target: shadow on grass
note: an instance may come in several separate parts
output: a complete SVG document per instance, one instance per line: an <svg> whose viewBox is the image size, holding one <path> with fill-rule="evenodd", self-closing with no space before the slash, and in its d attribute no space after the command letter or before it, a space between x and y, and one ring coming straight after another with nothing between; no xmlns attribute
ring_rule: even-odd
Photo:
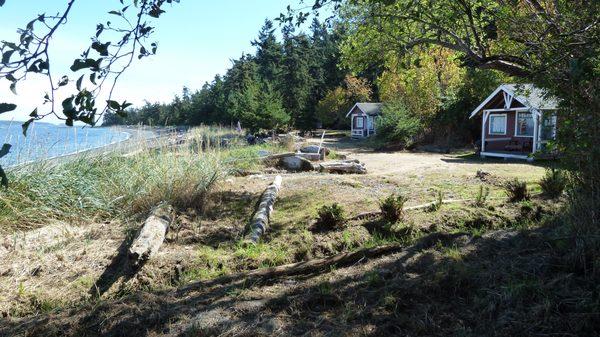
<svg viewBox="0 0 600 337"><path fill-rule="evenodd" d="M556 161L551 160L547 159L538 159L532 162L529 162L525 160L518 159L500 158L496 158L492 157L482 158L478 155L474 153L468 153L470 154L456 155L450 155L444 156L441 160L447 163L475 164L525 164L533 166L542 167L549 167L553 165L556 165Z"/></svg>
<svg viewBox="0 0 600 337"><path fill-rule="evenodd" d="M338 265L330 269L296 276L294 280L270 277L248 279L242 275L231 279L202 282L174 291L140 292L122 299L76 309L72 312L56 314L51 319L37 318L3 322L0 334L11 335L23 334L53 336L203 336L226 335L246 336L267 335L355 335L376 336L409 335L413 336L454 335L470 336L597 335L600 331L599 296L594 291L598 280L588 278L560 261L551 227L530 230L493 232L483 237L473 238L465 234L430 234L400 252L375 260L364 258L345 269L349 265ZM275 284L281 285L270 289L263 288Z"/></svg>
<svg viewBox="0 0 600 337"><path fill-rule="evenodd" d="M96 299L100 298L115 284L120 280L124 284L135 276L141 269L144 265L146 261L134 266L128 256L128 249L132 242L132 238L128 238L123 241L117 250L118 251L104 271L92 287L88 291L92 299Z"/></svg>

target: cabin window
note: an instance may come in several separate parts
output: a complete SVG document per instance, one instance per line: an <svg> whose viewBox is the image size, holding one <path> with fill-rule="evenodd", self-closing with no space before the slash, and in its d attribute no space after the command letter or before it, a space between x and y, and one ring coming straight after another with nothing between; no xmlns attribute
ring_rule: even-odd
<svg viewBox="0 0 600 337"><path fill-rule="evenodd" d="M494 115L490 115L489 118L489 134L492 135L504 135L506 134L507 122L507 116L504 114L498 114Z"/></svg>
<svg viewBox="0 0 600 337"><path fill-rule="evenodd" d="M355 127L360 129L364 128L364 118L362 117L355 117Z"/></svg>
<svg viewBox="0 0 600 337"><path fill-rule="evenodd" d="M368 116L367 122L367 126L369 130L374 130L374 117L372 116Z"/></svg>
<svg viewBox="0 0 600 337"><path fill-rule="evenodd" d="M515 136L533 137L534 133L534 125L533 114L528 112L517 112L516 119L516 131Z"/></svg>

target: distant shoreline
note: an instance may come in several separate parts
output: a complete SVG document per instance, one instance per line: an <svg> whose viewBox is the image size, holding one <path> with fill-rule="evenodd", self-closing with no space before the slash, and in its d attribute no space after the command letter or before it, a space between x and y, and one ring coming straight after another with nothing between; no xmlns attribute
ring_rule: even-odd
<svg viewBox="0 0 600 337"><path fill-rule="evenodd" d="M88 153L96 152L101 153L106 153L118 150L114 149L110 151L101 151L109 147L119 145L119 149L125 148L125 144L134 142L135 141L140 141L149 140L158 137L158 133L157 130L146 128L141 129L134 127L110 126L112 127L98 127L98 129L114 129L118 132L126 135L127 138L85 149L45 158L36 159L24 162L6 166L6 168L11 169L42 162L48 162L64 160L82 155Z"/></svg>

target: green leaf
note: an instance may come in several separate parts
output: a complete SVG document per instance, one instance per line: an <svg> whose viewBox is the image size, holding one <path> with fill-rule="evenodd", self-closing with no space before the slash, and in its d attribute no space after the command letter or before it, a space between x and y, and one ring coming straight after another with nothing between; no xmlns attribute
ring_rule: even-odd
<svg viewBox="0 0 600 337"><path fill-rule="evenodd" d="M64 86L68 84L69 80L67 76L63 76L59 82L58 85L60 87Z"/></svg>
<svg viewBox="0 0 600 337"><path fill-rule="evenodd" d="M116 101L112 100L108 100L107 103L110 109L116 110L120 110L121 109L121 105Z"/></svg>
<svg viewBox="0 0 600 337"><path fill-rule="evenodd" d="M16 50L9 50L5 52L4 52L2 56L2 63L5 64L9 63L10 59L10 58L15 51Z"/></svg>
<svg viewBox="0 0 600 337"><path fill-rule="evenodd" d="M0 103L0 114L12 111L16 109L17 107L17 105L8 103Z"/></svg>
<svg viewBox="0 0 600 337"><path fill-rule="evenodd" d="M33 118L30 118L30 119L22 124L22 131L24 136L26 137L27 135L27 131L32 122L36 119Z"/></svg>
<svg viewBox="0 0 600 337"><path fill-rule="evenodd" d="M39 117L38 112L38 108L35 108L30 114L29 116L33 118L35 118Z"/></svg>
<svg viewBox="0 0 600 337"><path fill-rule="evenodd" d="M12 146L9 144L3 144L3 145L0 149L0 158L4 157L5 156L9 153Z"/></svg>
<svg viewBox="0 0 600 337"><path fill-rule="evenodd" d="M80 70L90 68L90 70L94 71L98 71L101 63L103 59L101 58L97 60L91 59L92 58L88 58L86 59L76 59L73 64L70 68L73 72L76 72Z"/></svg>
<svg viewBox="0 0 600 337"><path fill-rule="evenodd" d="M81 77L77 80L76 85L78 91L81 91L81 89L83 78L86 75L81 75Z"/></svg>
<svg viewBox="0 0 600 337"><path fill-rule="evenodd" d="M0 167L0 185L4 187L4 188L8 188L8 179L6 175L6 173L3 169L1 165ZM0 6L2 6L3 2L3 0L0 0Z"/></svg>
<svg viewBox="0 0 600 337"><path fill-rule="evenodd" d="M0 168L0 185L6 188L8 187L8 180L6 174L1 165ZM11 146L10 144L3 144L2 148L0 150L0 158L4 157L5 156L10 152Z"/></svg>
<svg viewBox="0 0 600 337"><path fill-rule="evenodd" d="M107 42L103 44L99 42L94 42L91 47L95 50L102 56L109 56L108 49L111 43L109 42Z"/></svg>
<svg viewBox="0 0 600 337"><path fill-rule="evenodd" d="M11 83L10 88L11 92L15 95L17 95L16 86L16 82L12 82L14 83Z"/></svg>
<svg viewBox="0 0 600 337"><path fill-rule="evenodd" d="M5 0L0 0L0 7L4 5L5 4Z"/></svg>
<svg viewBox="0 0 600 337"><path fill-rule="evenodd" d="M67 98L62 102L63 112L64 115L70 118L74 117L76 113L76 111L75 107L73 103L75 98L75 96L70 96L72 97Z"/></svg>

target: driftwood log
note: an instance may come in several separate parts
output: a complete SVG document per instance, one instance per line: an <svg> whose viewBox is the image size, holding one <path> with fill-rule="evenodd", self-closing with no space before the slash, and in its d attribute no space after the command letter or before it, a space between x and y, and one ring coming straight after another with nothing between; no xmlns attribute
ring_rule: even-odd
<svg viewBox="0 0 600 337"><path fill-rule="evenodd" d="M354 174L366 174L367 170L364 164L357 160L345 160L341 161L336 161L321 163L319 166L319 171L329 173Z"/></svg>
<svg viewBox="0 0 600 337"><path fill-rule="evenodd" d="M166 234L173 219L172 214L173 208L167 204L161 204L154 209L143 225L138 235L133 242L129 250L128 254L131 261L135 266L143 263L156 254L165 239Z"/></svg>
<svg viewBox="0 0 600 337"><path fill-rule="evenodd" d="M280 191L282 182L282 177L278 175L273 182L262 194L255 211L249 223L246 238L246 242L253 244L257 243L265 232L269 223L278 192Z"/></svg>
<svg viewBox="0 0 600 337"><path fill-rule="evenodd" d="M268 268L254 270L247 272L242 272L217 278L212 280L196 283L181 288L177 291L182 293L196 289L203 289L214 286L220 286L233 283L251 283L254 285L260 284L261 280L271 281L279 277L287 277L299 275L307 275L330 271L334 267L343 267L356 264L367 259L372 259L396 253L403 253L407 256L410 250L400 244L389 245L365 249L353 252L341 253L330 257L299 262L291 264ZM412 249L423 249L420 247L416 247Z"/></svg>

